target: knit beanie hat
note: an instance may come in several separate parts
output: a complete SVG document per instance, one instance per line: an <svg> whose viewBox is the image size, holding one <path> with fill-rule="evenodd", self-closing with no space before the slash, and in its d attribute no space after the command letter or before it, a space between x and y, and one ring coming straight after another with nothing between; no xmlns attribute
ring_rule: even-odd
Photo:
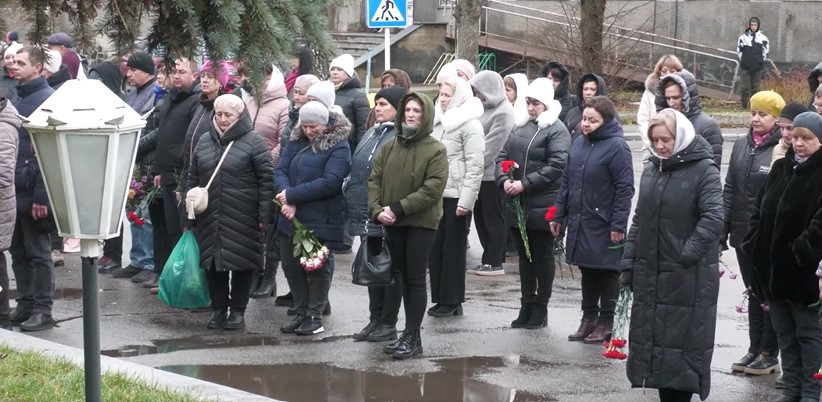
<svg viewBox="0 0 822 402"><path fill-rule="evenodd" d="M334 84L329 81L323 81L315 84L308 89L307 94L309 98L313 98L324 105L329 109L335 104L335 89Z"/></svg>
<svg viewBox="0 0 822 402"><path fill-rule="evenodd" d="M534 99L542 103L547 107L551 105L551 103L554 99L554 95L553 82L547 78L537 78L529 85L524 95L525 97Z"/></svg>
<svg viewBox="0 0 822 402"><path fill-rule="evenodd" d="M341 69L350 77L355 77L354 60L353 55L347 54L343 54L332 60L330 64L329 69L336 67Z"/></svg>
<svg viewBox="0 0 822 402"><path fill-rule="evenodd" d="M455 67L457 71L462 72L467 78L469 80L475 76L476 70L474 66L468 61L464 59L455 59L450 63Z"/></svg>
<svg viewBox="0 0 822 402"><path fill-rule="evenodd" d="M793 121L793 126L794 130L801 127L809 130L822 142L822 115L815 112L805 112L796 116Z"/></svg>
<svg viewBox="0 0 822 402"><path fill-rule="evenodd" d="M60 52L54 50L48 49L44 49L47 54L48 54L47 59L44 64L43 68L53 74L58 72L62 63L62 57Z"/></svg>
<svg viewBox="0 0 822 402"><path fill-rule="evenodd" d="M199 74L202 75L205 73L209 73L215 76L218 81L220 82L221 88L225 89L229 76L229 67L225 61L219 61L219 70L217 72L218 66L210 60L206 60L200 69Z"/></svg>
<svg viewBox="0 0 822 402"><path fill-rule="evenodd" d="M316 83L320 82L319 78L314 75L310 74L306 74L297 77L294 84L293 89L300 89L306 91Z"/></svg>
<svg viewBox="0 0 822 402"><path fill-rule="evenodd" d="M10 55L15 55L18 51L24 47L22 44L16 43L15 44L11 44L5 51L4 53L4 57Z"/></svg>
<svg viewBox="0 0 822 402"><path fill-rule="evenodd" d="M321 103L316 101L311 101L303 105L299 110L299 124L319 124L328 125L329 111L327 107Z"/></svg>
<svg viewBox="0 0 822 402"><path fill-rule="evenodd" d="M386 100L387 102L393 106L395 110L399 110L399 107L402 97L406 95L408 91L405 88L397 86L390 87L384 88L377 92L374 100L382 98Z"/></svg>
<svg viewBox="0 0 822 402"><path fill-rule="evenodd" d="M749 20L749 25L754 22L761 26L760 19L757 17L751 17Z"/></svg>
<svg viewBox="0 0 822 402"><path fill-rule="evenodd" d="M148 53L144 52L134 52L128 59L126 65L127 67L142 71L148 74L155 75L155 69L153 59Z"/></svg>
<svg viewBox="0 0 822 402"><path fill-rule="evenodd" d="M437 75L436 84L441 85L446 81L451 78L457 77L457 68L453 64L450 63L443 65Z"/></svg>
<svg viewBox="0 0 822 402"><path fill-rule="evenodd" d="M785 105L783 98L776 92L768 90L769 91L760 91L753 95L750 100L750 110L752 111L757 110L764 111L775 117L779 117Z"/></svg>
<svg viewBox="0 0 822 402"><path fill-rule="evenodd" d="M795 102L791 102L793 103L788 104L783 108L779 117L788 119L789 120L793 120L800 114L809 111L806 106Z"/></svg>
<svg viewBox="0 0 822 402"><path fill-rule="evenodd" d="M245 108L245 105L241 98L236 95L232 94L224 94L219 96L215 99L214 106L214 112L230 113L237 116L241 115Z"/></svg>

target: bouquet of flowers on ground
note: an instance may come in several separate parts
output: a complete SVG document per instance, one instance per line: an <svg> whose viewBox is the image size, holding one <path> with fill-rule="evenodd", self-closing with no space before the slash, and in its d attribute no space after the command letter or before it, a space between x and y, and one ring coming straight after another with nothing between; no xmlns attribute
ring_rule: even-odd
<svg viewBox="0 0 822 402"><path fill-rule="evenodd" d="M521 194L520 194L513 197L513 201L517 219L517 224L525 249L526 255L529 261L532 261L526 228L526 220L522 205ZM514 172L520 167L514 160L506 160L501 162L501 169L503 173L507 175L510 181L514 181Z"/></svg>
<svg viewBox="0 0 822 402"><path fill-rule="evenodd" d="M632 297L632 292L631 288L627 286L623 286L620 291L620 295L616 306L612 336L610 340L604 343L605 351L602 356L611 359L616 359L623 360L627 358L627 354L621 350L627 345L627 334L629 327L629 308Z"/></svg>
<svg viewBox="0 0 822 402"><path fill-rule="evenodd" d="M301 223L298 219L294 218L292 221L295 231L292 242L293 246L293 257L298 258L301 266L308 272L318 270L324 266L330 256L330 250L320 242L316 235L309 229ZM273 200L280 208L283 205L276 199Z"/></svg>
<svg viewBox="0 0 822 402"><path fill-rule="evenodd" d="M138 225L143 225L145 222L145 217L148 216L148 205L153 199L158 188L153 187L147 176L142 174L140 168L135 168L133 172L129 187L126 205L127 215L128 220Z"/></svg>

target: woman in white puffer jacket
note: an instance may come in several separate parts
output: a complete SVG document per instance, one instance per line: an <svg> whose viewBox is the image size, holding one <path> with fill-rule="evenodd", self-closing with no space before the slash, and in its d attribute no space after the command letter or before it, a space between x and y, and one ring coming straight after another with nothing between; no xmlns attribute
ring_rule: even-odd
<svg viewBox="0 0 822 402"><path fill-rule="evenodd" d="M646 161L651 155L650 151L651 147L649 138L647 134L649 121L656 115L655 97L659 80L672 73L682 71L684 67L680 60L675 55L663 55L655 65L653 72L646 78L645 85L645 89L640 102L637 117L637 122L643 143L642 152L642 162Z"/></svg>

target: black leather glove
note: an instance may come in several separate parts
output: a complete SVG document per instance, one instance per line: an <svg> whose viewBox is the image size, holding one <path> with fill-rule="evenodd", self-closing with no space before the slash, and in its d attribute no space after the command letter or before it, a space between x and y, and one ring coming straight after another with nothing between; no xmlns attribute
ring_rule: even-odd
<svg viewBox="0 0 822 402"><path fill-rule="evenodd" d="M624 271L620 273L619 282L621 286L626 286L631 289L632 289L632 271Z"/></svg>

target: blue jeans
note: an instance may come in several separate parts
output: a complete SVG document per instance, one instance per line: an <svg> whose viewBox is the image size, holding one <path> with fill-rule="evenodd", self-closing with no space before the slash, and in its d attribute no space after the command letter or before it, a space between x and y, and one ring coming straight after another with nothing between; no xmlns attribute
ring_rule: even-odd
<svg viewBox="0 0 822 402"><path fill-rule="evenodd" d="M133 222L130 223L132 242L130 254L131 265L138 268L149 270L154 270L153 231L151 217L146 213L144 217L144 225L138 225Z"/></svg>

